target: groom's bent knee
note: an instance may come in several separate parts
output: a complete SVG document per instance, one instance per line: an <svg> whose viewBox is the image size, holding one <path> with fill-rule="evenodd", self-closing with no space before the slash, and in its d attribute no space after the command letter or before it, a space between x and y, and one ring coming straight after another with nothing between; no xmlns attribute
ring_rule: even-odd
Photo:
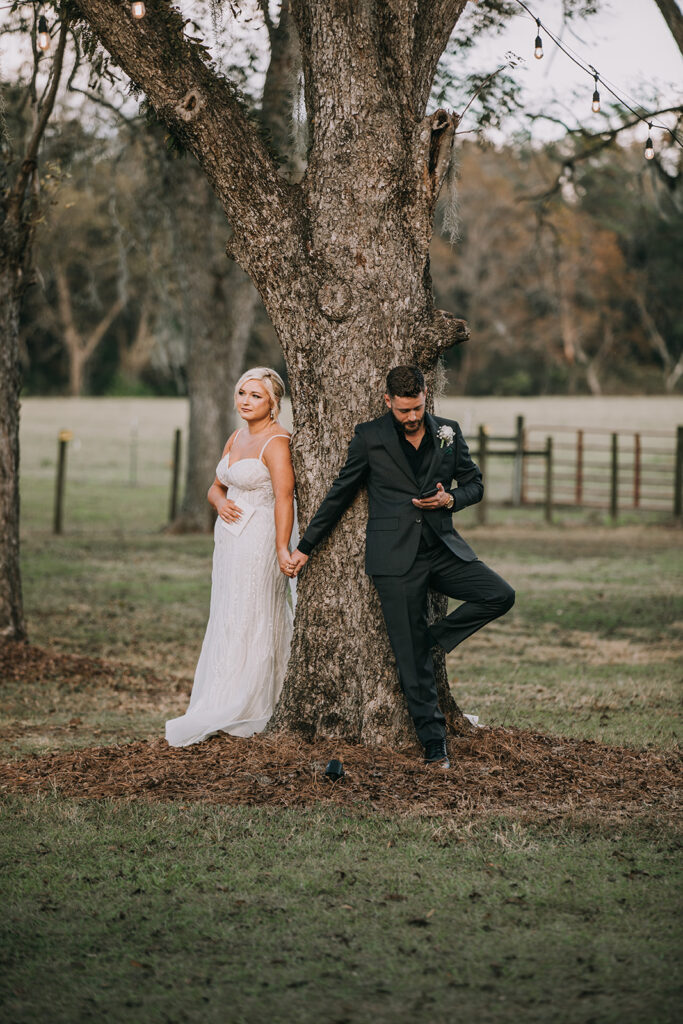
<svg viewBox="0 0 683 1024"><path fill-rule="evenodd" d="M512 608L515 602L516 595L513 588L502 580L502 585L491 598L489 602L499 615L504 614Z"/></svg>

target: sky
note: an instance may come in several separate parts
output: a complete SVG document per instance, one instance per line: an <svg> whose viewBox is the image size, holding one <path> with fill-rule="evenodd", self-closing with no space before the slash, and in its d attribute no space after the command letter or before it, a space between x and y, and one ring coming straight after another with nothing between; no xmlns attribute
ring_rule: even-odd
<svg viewBox="0 0 683 1024"><path fill-rule="evenodd" d="M632 105L646 105L659 96L662 107L681 102L683 97L683 59L654 0L602 0L599 14L587 19L578 19L563 28L561 0L525 0L527 5L555 35L596 69ZM520 7L520 14L509 21L503 33L496 37L480 40L472 59L478 70L495 66L504 60L508 50L526 59L513 73L524 88L525 108L535 111L546 109L553 103L573 120L597 129L601 123L601 114L593 115L590 108L594 81L578 68L548 40L544 40L544 58L537 61L533 56L536 23ZM603 88L601 98L608 98Z"/></svg>

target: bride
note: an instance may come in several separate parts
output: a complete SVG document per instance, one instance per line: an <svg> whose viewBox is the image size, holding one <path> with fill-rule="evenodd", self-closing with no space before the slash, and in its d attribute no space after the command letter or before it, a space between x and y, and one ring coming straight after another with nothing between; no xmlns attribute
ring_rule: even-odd
<svg viewBox="0 0 683 1024"><path fill-rule="evenodd" d="M294 521L294 477L289 446L290 437L277 421L285 384L274 370L259 366L243 373L235 389L235 406L246 425L233 433L226 444L207 498L216 510L210 615L186 714L166 722L166 739L171 746L187 746L219 731L247 737L264 729L279 697L287 663L292 632L292 613L287 598L287 576L291 576L289 543Z"/></svg>

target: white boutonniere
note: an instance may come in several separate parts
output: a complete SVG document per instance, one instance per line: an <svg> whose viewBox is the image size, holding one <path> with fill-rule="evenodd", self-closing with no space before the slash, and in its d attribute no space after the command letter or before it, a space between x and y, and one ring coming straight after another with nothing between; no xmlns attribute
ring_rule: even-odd
<svg viewBox="0 0 683 1024"><path fill-rule="evenodd" d="M454 429L447 425L441 425L437 433L437 436L441 443L440 447L443 448L444 444L452 445L454 437Z"/></svg>

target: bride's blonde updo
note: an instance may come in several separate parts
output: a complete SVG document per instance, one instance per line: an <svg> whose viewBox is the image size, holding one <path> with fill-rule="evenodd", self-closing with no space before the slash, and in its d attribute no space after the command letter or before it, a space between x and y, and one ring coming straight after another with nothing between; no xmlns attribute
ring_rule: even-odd
<svg viewBox="0 0 683 1024"><path fill-rule="evenodd" d="M281 400L285 393L285 385L279 374L273 369L266 367L253 367L242 374L236 384L234 395L236 405L238 393L243 384L250 379L257 379L262 382L270 398L271 408L271 418L276 419L280 412L280 406Z"/></svg>

